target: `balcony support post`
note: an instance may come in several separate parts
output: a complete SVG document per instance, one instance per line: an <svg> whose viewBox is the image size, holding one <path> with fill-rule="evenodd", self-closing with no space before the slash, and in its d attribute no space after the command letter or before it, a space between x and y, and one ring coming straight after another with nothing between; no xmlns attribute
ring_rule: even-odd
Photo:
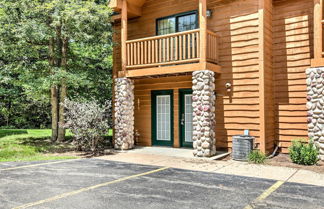
<svg viewBox="0 0 324 209"><path fill-rule="evenodd" d="M199 0L199 18L200 36L200 50L199 48L200 54L200 61L201 63L205 63L207 59L206 53L207 49L207 15L206 17L207 9L207 0Z"/></svg>
<svg viewBox="0 0 324 209"><path fill-rule="evenodd" d="M323 58L322 57L323 49L322 42L323 38L322 19L323 21L322 6L323 0L314 0L314 58L317 59Z"/></svg>
<svg viewBox="0 0 324 209"><path fill-rule="evenodd" d="M121 20L121 54L122 66L122 70L126 76L127 57L127 49L126 42L128 38L127 24L128 24L127 6L127 0L122 0Z"/></svg>
<svg viewBox="0 0 324 209"><path fill-rule="evenodd" d="M126 78L118 78L113 82L115 83L114 90L114 96L115 94L114 103L114 145L115 149L120 150L128 150L134 148L134 84L133 80Z"/></svg>
<svg viewBox="0 0 324 209"><path fill-rule="evenodd" d="M200 70L196 71L192 74L193 104L193 138L193 152L194 156L199 157L210 157L216 154L216 143L215 132L216 122L215 107L216 97L214 92L215 90L215 72L208 70Z"/></svg>

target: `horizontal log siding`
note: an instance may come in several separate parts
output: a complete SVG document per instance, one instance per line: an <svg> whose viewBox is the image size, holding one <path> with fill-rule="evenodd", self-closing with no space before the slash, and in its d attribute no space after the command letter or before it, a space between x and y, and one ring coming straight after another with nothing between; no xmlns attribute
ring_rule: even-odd
<svg viewBox="0 0 324 209"><path fill-rule="evenodd" d="M313 23L313 0L286 0L284 1L274 1L273 10L274 10L273 23L273 72L274 86L276 138L280 143L283 152L287 152L292 140L294 139L307 137L307 123L305 70L310 66L310 60L313 49L312 43L313 43L312 27Z"/></svg>
<svg viewBox="0 0 324 209"><path fill-rule="evenodd" d="M272 56L273 50L272 46L273 42L273 32L272 23L273 13L272 0L265 0L264 3L264 26L263 24L264 30L264 90L264 94L265 124L265 135L264 133L265 141L265 152L268 154L273 152L274 146L276 142L275 139L275 115L274 102L273 83L274 85L273 78L273 65Z"/></svg>
<svg viewBox="0 0 324 209"><path fill-rule="evenodd" d="M258 43L258 0L231 1L214 1L210 0L208 3L208 9L213 9L213 17L208 19L208 29L216 32L219 37L219 63L222 68L222 73L216 77L216 91L218 95L216 102L216 143L217 149L222 148L226 148L231 149L232 145L232 135L243 134L244 129L249 129L251 135L255 136L258 143L260 136L259 94L258 53L259 48ZM229 81L233 87L231 92L226 92L225 85Z"/></svg>

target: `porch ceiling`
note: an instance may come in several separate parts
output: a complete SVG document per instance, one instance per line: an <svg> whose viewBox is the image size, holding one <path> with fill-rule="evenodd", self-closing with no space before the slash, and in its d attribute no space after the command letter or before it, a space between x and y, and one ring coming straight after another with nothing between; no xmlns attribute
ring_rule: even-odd
<svg viewBox="0 0 324 209"><path fill-rule="evenodd" d="M127 0L128 13L128 17L132 18L135 17L141 16L142 12L142 7L146 1L147 0ZM116 12L120 12L122 7L122 0L111 0L109 4L110 7Z"/></svg>

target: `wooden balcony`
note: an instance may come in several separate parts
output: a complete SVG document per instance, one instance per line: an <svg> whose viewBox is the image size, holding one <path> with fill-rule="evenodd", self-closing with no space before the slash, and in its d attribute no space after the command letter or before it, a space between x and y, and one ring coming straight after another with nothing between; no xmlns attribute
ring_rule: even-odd
<svg viewBox="0 0 324 209"><path fill-rule="evenodd" d="M121 58L122 70L118 72L118 77L141 77L158 75L186 73L201 70L210 70L220 74L220 67L218 64L218 37L214 32L207 30L207 19L206 15L207 7L207 0L199 0L199 29L177 33L165 35L150 37L134 40L128 40L128 19L131 14L132 8L132 2L128 0L115 0L113 4L121 10Z"/></svg>
<svg viewBox="0 0 324 209"><path fill-rule="evenodd" d="M218 37L214 32L207 30L206 43L205 53L206 55L206 62L202 62L200 49L201 51L200 29L193 30L177 33L151 37L140 39L126 41L127 54L126 61L126 76L129 77L148 76L164 74L169 74L191 72L198 70L209 69L219 73L220 68L218 65Z"/></svg>

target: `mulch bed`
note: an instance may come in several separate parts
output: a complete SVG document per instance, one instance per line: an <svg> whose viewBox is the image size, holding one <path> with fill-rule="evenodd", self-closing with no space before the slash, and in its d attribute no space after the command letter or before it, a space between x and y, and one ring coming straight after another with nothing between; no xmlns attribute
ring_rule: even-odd
<svg viewBox="0 0 324 209"><path fill-rule="evenodd" d="M281 154L277 155L271 159L267 159L264 164L265 165L277 166L294 168L296 169L300 169L307 170L315 172L324 174L324 161L318 161L317 165L310 166L300 165L293 163L290 159L289 155L287 154ZM230 160L232 159L231 155L230 155L223 158L219 160L226 161Z"/></svg>
<svg viewBox="0 0 324 209"><path fill-rule="evenodd" d="M278 166L294 168L299 169L307 170L324 174L324 162L322 161L318 161L317 165L310 166L300 165L293 163L290 159L288 154L280 154L271 159L266 160L265 164L268 165Z"/></svg>

